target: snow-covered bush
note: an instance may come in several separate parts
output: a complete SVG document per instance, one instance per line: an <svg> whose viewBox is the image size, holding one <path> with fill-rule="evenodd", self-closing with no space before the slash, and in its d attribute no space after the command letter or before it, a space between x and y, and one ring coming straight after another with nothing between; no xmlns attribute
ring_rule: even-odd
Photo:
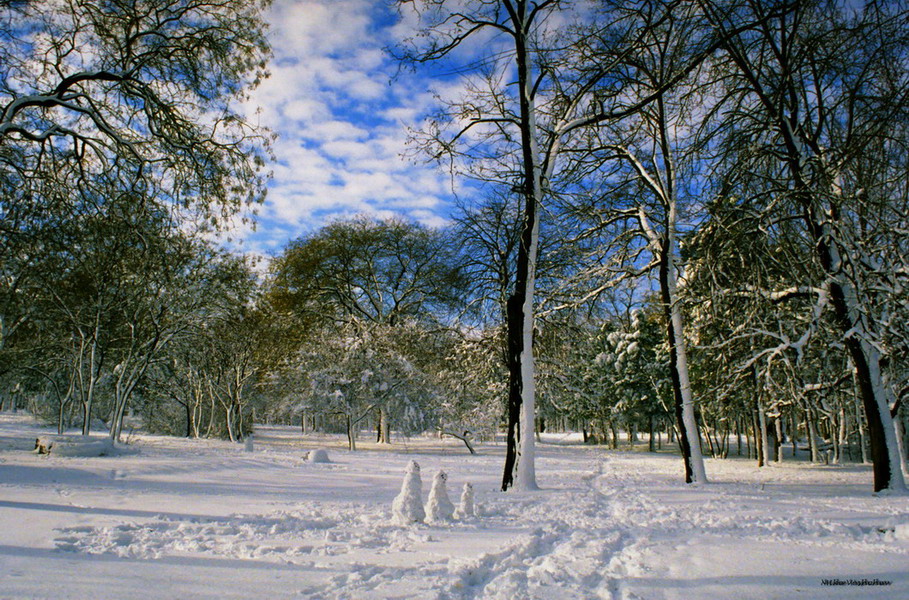
<svg viewBox="0 0 909 600"><path fill-rule="evenodd" d="M487 332L472 332L450 343L442 368L438 372L436 380L444 392L437 398L442 430L455 432L470 431L476 439L481 441L494 439L507 394L507 372L501 358L501 349L504 343L502 330L495 329Z"/></svg>
<svg viewBox="0 0 909 600"><path fill-rule="evenodd" d="M426 517L422 501L422 483L419 464L412 460L408 465L399 495L394 499L392 507L393 517L396 524L404 526L423 522Z"/></svg>

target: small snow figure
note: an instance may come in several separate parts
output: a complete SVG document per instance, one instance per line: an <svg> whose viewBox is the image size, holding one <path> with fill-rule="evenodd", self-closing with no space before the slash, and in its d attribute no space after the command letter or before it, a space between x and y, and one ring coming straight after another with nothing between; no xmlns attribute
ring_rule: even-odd
<svg viewBox="0 0 909 600"><path fill-rule="evenodd" d="M424 522L425 514L422 502L422 484L419 464L412 460L408 465L400 493L394 500L392 507L394 520L396 524L403 526Z"/></svg>
<svg viewBox="0 0 909 600"><path fill-rule="evenodd" d="M448 496L447 489L447 474L443 471L439 471L434 477L432 486L426 507L426 511L429 523L451 521L454 511L454 507Z"/></svg>
<svg viewBox="0 0 909 600"><path fill-rule="evenodd" d="M306 460L311 463L327 463L331 462L329 458L326 450L321 448L310 451L306 456Z"/></svg>
<svg viewBox="0 0 909 600"><path fill-rule="evenodd" d="M474 498L473 488L471 483L465 483L461 494L459 504L454 514L455 518L463 521L471 519L475 517Z"/></svg>
<svg viewBox="0 0 909 600"><path fill-rule="evenodd" d="M250 435L245 438L244 445L245 452L254 452L254 444L253 437L254 436Z"/></svg>

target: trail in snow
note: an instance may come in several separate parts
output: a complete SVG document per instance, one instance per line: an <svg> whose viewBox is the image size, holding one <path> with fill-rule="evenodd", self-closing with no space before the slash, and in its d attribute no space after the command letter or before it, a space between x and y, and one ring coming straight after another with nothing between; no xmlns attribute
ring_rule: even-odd
<svg viewBox="0 0 909 600"><path fill-rule="evenodd" d="M498 493L502 447L486 446L477 458L432 439L412 440L395 452L373 449L347 454L333 447L331 465L312 464L302 459L307 449L292 428L261 428L251 454L238 445L149 437L141 438L134 453L114 458L38 457L25 451L36 428L0 414L0 526L7 536L0 548L0 572L12 574L0 580L0 597L90 597L98 587L121 599L184 595L205 598L245 598L267 588L269 598L434 598L438 600L565 599L763 598L770 596L805 598L850 597L857 589L823 587L824 577L869 577L889 580L890 586L859 589L863 597L909 597L909 503L905 497L873 497L867 492L867 467L822 468L800 465L758 470L743 461L710 461L713 484L691 487L681 482L681 464L677 457L541 444L538 470L545 490ZM391 506L407 464L414 457L432 471L443 469L456 487L473 482L477 516L471 520L401 526L394 523ZM330 437L309 442L325 447Z"/></svg>

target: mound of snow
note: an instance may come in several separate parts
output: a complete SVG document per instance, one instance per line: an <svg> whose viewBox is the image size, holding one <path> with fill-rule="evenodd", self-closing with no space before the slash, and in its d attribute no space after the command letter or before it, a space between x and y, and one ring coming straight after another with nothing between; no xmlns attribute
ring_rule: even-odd
<svg viewBox="0 0 909 600"><path fill-rule="evenodd" d="M78 457L88 457L107 456L116 454L116 449L112 440L108 437L102 437L55 435L53 436L43 436L36 439L35 450L38 454L52 454L57 456Z"/></svg>
<svg viewBox="0 0 909 600"><path fill-rule="evenodd" d="M400 493L393 501L392 510L395 523L404 526L423 522L426 517L422 501L422 483L419 464L415 461L411 460L406 470Z"/></svg>
<svg viewBox="0 0 909 600"><path fill-rule="evenodd" d="M311 463L331 463L330 459L326 450L322 448L310 451L307 455L306 460Z"/></svg>

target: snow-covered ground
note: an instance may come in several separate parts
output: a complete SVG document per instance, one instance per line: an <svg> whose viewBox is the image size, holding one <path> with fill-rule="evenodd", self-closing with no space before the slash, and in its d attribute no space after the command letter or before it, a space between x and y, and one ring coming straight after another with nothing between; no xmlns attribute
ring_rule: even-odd
<svg viewBox="0 0 909 600"><path fill-rule="evenodd" d="M346 452L339 437L302 436L293 428L259 426L251 453L242 444L145 436L134 436L125 454L92 458L33 454L35 438L49 432L25 415L0 414L0 598L335 598L538 599L639 598L909 598L909 497L872 497L869 467L791 464L759 470L746 460L707 461L709 485L693 488L682 483L682 462L675 455L612 451L563 443L554 438L538 447L537 472L542 491L503 494L498 490L504 447L479 444L479 456L470 456L460 441L429 439L399 441L387 449L362 441L358 453ZM477 510L476 519L409 526L394 525L391 508L411 459L422 468L424 501L436 471L445 470L452 499L456 504L464 483L473 483ZM326 447L330 463L309 462L307 451ZM890 582L886 585L824 585L824 580L858 583Z"/></svg>

